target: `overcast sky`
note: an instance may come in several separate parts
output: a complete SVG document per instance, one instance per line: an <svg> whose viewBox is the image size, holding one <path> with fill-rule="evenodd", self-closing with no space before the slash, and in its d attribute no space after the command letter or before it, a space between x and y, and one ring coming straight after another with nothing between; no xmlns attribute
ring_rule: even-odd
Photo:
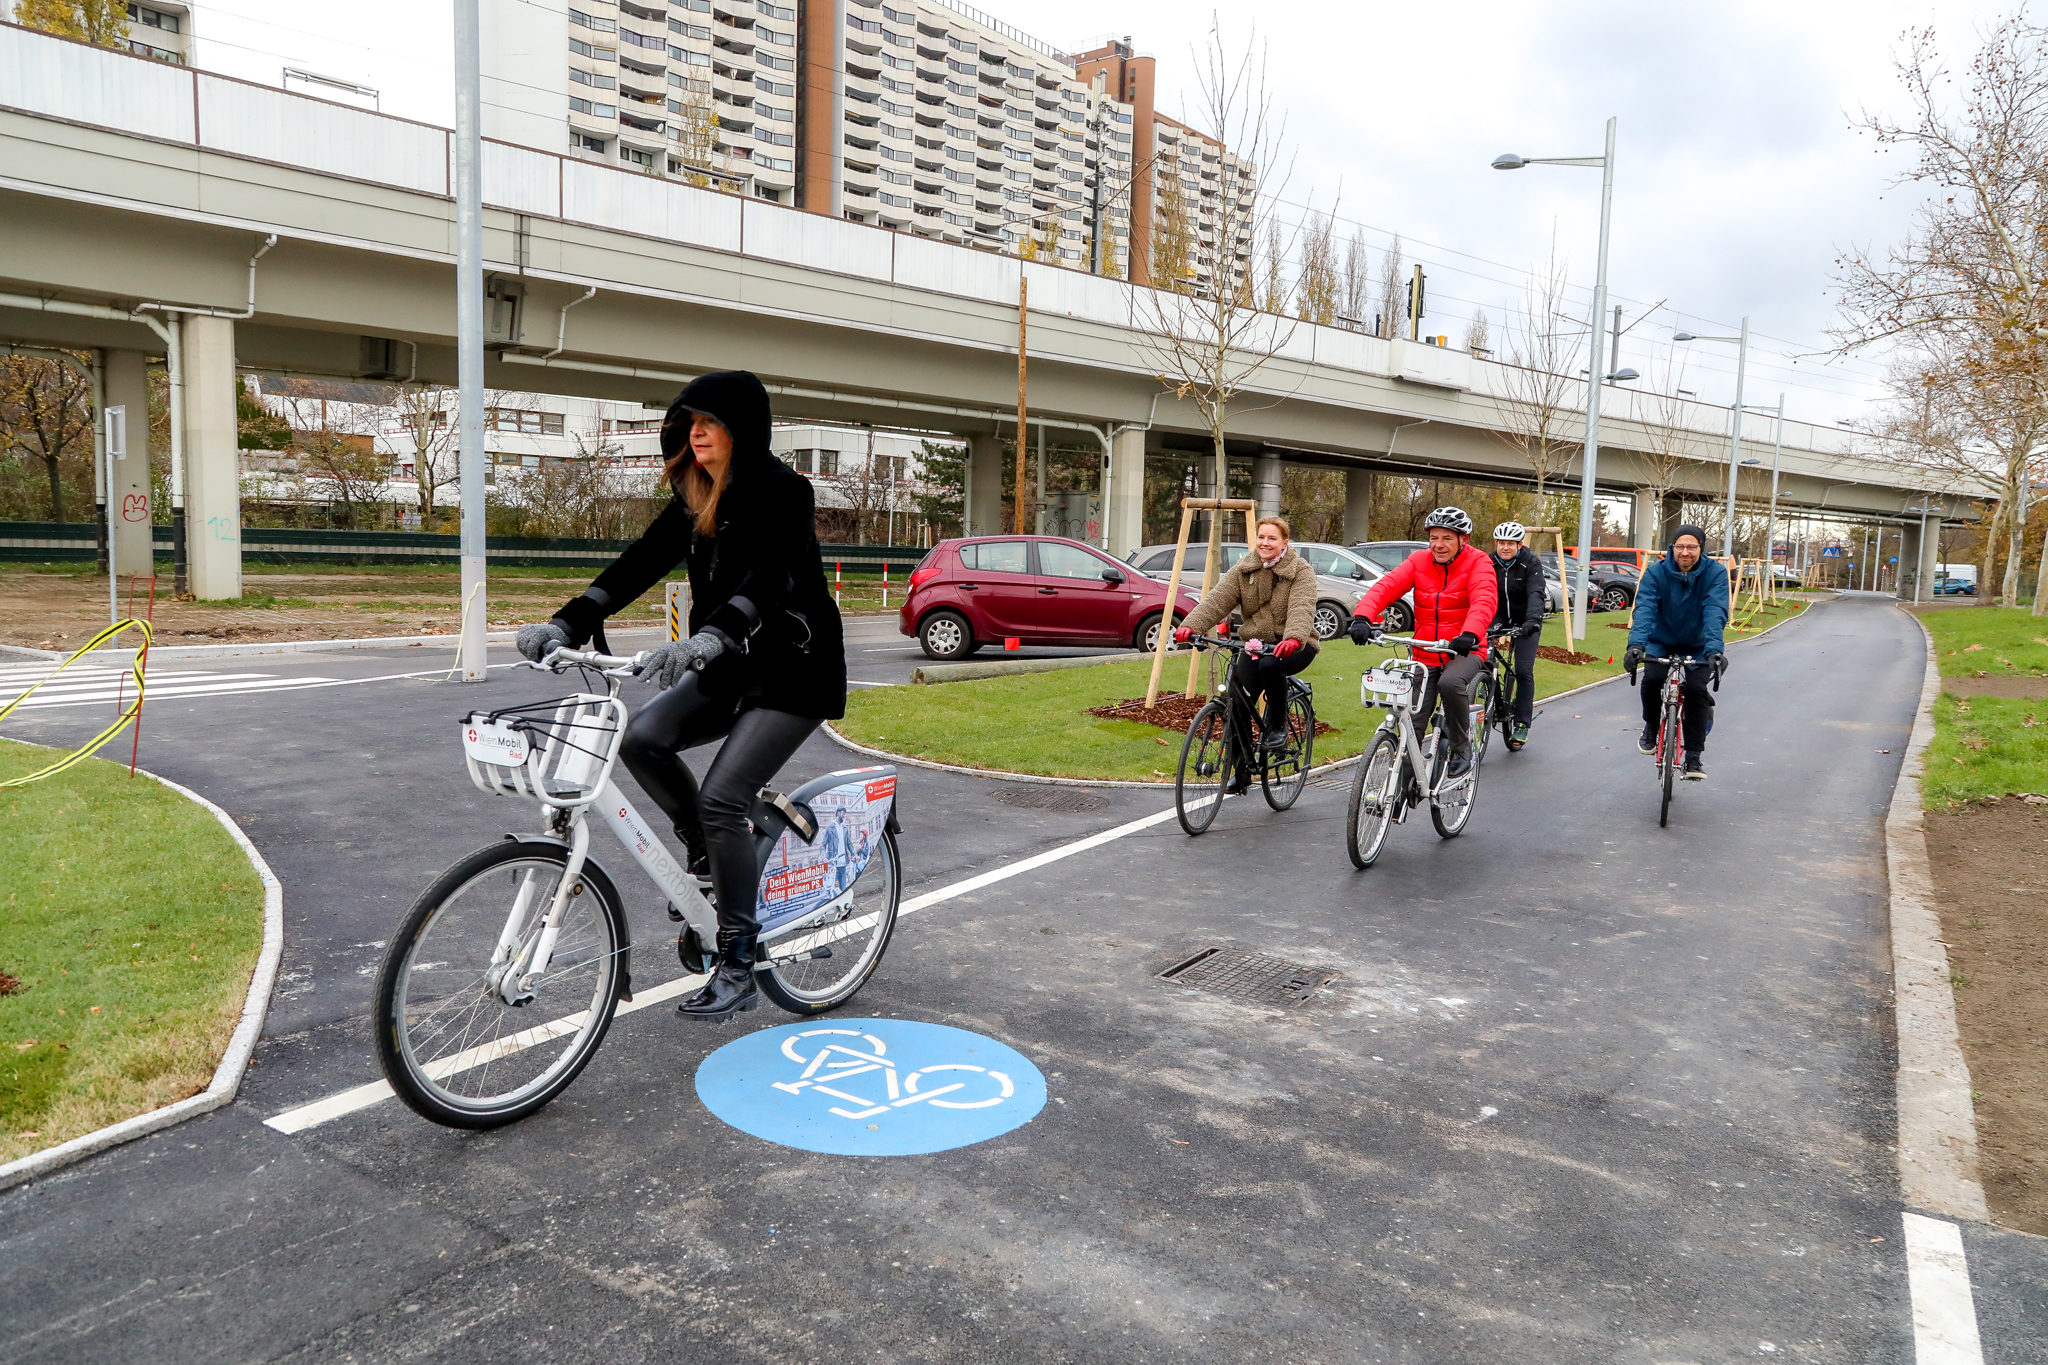
<svg viewBox="0 0 2048 1365"><path fill-rule="evenodd" d="M1428 329L1460 338L1474 309L1487 311L1496 337L1530 267L1546 257L1554 233L1587 309L1597 240L1598 171L1554 167L1495 173L1488 164L1502 150L1533 156L1598 155L1606 117L1619 116L1610 285L1629 324L1651 303L1670 302L1623 340L1623 361L1664 379L1673 328L1730 333L1746 313L1754 335L1746 400L1770 404L1785 390L1789 417L1827 423L1865 413L1879 362L1792 358L1823 347L1831 316L1830 273L1838 245L1892 241L1905 230L1917 193L1884 189L1903 159L1851 130L1857 111L1902 109L1890 56L1905 28L1932 24L1954 69L1965 67L1978 34L2019 0L1715 0L1711 3L1381 3L1377 0L1297 0L1279 5L1230 0L1214 9L1227 43L1263 42L1272 92L1296 160L1286 199L1340 213L1340 236L1361 223L1376 251L1396 232L1430 276ZM197 6L201 65L271 83L289 63L378 87L386 112L451 122L447 4L426 0L354 0L345 7L292 0L232 0ZM1061 49L1083 51L1115 33L1160 59L1159 105L1176 115L1194 109L1192 50L1208 41L1212 10L1181 0L984 0L983 9ZM1683 384L1709 401L1732 401L1735 347L1693 344Z"/></svg>

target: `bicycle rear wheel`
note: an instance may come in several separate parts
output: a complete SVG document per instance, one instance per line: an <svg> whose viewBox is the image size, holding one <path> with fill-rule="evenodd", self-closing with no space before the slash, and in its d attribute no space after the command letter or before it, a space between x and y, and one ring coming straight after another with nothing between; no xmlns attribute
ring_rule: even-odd
<svg viewBox="0 0 2048 1365"><path fill-rule="evenodd" d="M1233 766L1228 719L1224 706L1212 700L1204 705L1193 720L1185 737L1176 778L1176 812L1181 827L1192 837L1205 832L1215 818Z"/></svg>
<svg viewBox="0 0 2048 1365"><path fill-rule="evenodd" d="M781 935L761 945L768 966L756 973L758 987L774 1004L795 1015L821 1015L851 999L874 973L890 939L900 904L902 878L895 836L885 828L875 852L852 887L850 899L828 919Z"/></svg>
<svg viewBox="0 0 2048 1365"><path fill-rule="evenodd" d="M1663 714L1659 749L1662 789L1659 822L1660 828L1668 825L1668 815L1679 765L1679 749L1681 737L1680 708L1672 706L1667 698Z"/></svg>
<svg viewBox="0 0 2048 1365"><path fill-rule="evenodd" d="M1371 866L1382 851L1398 802L1398 785L1401 773L1399 740L1394 733L1382 730L1373 738L1359 764L1349 799L1346 832L1347 853L1356 867L1362 870Z"/></svg>
<svg viewBox="0 0 2048 1365"><path fill-rule="evenodd" d="M1264 796L1271 808L1277 811L1288 809L1298 798L1305 786L1312 760L1315 720L1309 698L1298 691L1289 689L1287 720L1291 749L1285 753L1268 755L1261 772L1261 783Z"/></svg>
<svg viewBox="0 0 2048 1365"><path fill-rule="evenodd" d="M569 895L548 969L519 1006L506 1005L492 979L494 958L509 924L515 954L535 943L566 868L568 850L552 844L504 842L474 852L443 873L414 903L387 947L374 985L375 1048L385 1077L401 1100L423 1117L455 1128L480 1129L501 1126L538 1111L566 1088L595 1053L609 1027L624 980L630 938L615 891L601 869L588 861Z"/></svg>
<svg viewBox="0 0 2048 1365"><path fill-rule="evenodd" d="M1430 812L1433 826L1442 838L1455 838L1468 823L1474 803L1483 759L1487 749L1488 730L1482 726L1472 740L1471 767L1468 772L1448 785L1448 791L1439 786L1440 797L1431 801ZM1449 739L1440 736L1436 760L1432 767L1432 782L1440 782L1440 775L1449 757Z"/></svg>

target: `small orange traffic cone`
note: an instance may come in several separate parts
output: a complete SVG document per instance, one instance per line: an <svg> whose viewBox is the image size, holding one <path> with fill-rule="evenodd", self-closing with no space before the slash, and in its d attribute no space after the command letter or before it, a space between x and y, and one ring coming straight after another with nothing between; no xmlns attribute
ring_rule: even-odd
<svg viewBox="0 0 2048 1365"><path fill-rule="evenodd" d="M1614 656L1610 656L1607 662L1611 665L1615 662Z"/></svg>

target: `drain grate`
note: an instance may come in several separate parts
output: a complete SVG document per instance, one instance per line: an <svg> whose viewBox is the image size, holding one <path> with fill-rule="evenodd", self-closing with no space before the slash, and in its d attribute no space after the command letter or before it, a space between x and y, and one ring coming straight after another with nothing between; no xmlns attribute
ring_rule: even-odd
<svg viewBox="0 0 2048 1365"><path fill-rule="evenodd" d="M1338 977L1338 973L1291 962L1270 955L1223 947L1208 947L1159 973L1159 978L1250 1003L1288 1005L1302 1005Z"/></svg>
<svg viewBox="0 0 2048 1365"><path fill-rule="evenodd" d="M1054 786L998 787L993 796L997 802L1015 808L1063 812L1087 812L1103 809L1111 804L1108 798L1093 792Z"/></svg>

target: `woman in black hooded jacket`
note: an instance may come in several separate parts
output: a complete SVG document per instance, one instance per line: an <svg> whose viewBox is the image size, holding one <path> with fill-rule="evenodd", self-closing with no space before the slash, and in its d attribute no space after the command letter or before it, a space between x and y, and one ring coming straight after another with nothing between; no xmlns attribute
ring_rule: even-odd
<svg viewBox="0 0 2048 1365"><path fill-rule="evenodd" d="M691 382L670 407L661 428L661 446L674 499L637 540L547 624L522 628L517 647L536 662L557 646L580 647L611 616L685 562L691 590L690 636L653 651L646 668L663 690L636 712L624 737L620 755L641 786L672 819L694 875L710 875L718 909L718 964L707 984L678 1007L685 1016L716 1021L754 1006L759 867L746 814L754 797L822 721L844 716L846 677L841 620L823 576L810 481L771 454L769 395L751 372L710 373ZM699 790L679 751L724 738Z"/></svg>

